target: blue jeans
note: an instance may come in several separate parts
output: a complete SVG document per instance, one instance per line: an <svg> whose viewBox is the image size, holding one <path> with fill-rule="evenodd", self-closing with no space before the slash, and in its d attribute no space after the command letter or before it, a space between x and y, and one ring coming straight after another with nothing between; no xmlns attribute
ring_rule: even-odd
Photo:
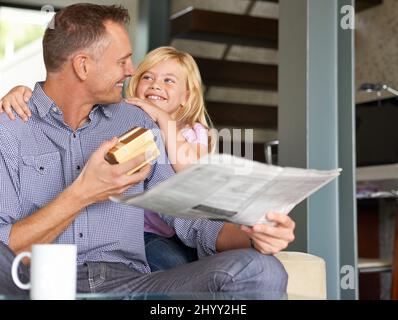
<svg viewBox="0 0 398 320"><path fill-rule="evenodd" d="M152 272L169 269L174 267L194 261L198 259L196 249L185 246L175 234L172 238L168 238L152 233L145 232L144 234L146 255L147 260Z"/></svg>
<svg viewBox="0 0 398 320"><path fill-rule="evenodd" d="M241 249L227 251L211 256L201 258L200 260L178 266L172 269L145 274L136 271L121 263L99 262L87 262L77 267L77 292L82 293L154 293L158 294L177 293L256 293L256 298L265 299L280 299L285 297L287 282L287 274L280 262L273 256L263 255L252 249ZM23 298L28 298L28 291L22 290L16 287L11 278L11 264L16 255L0 241L0 294ZM22 280L29 279L29 269L21 263L18 272Z"/></svg>

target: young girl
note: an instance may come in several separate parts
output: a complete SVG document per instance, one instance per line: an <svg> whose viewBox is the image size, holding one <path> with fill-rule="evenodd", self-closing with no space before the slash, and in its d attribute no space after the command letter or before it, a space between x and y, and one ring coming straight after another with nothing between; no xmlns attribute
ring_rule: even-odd
<svg viewBox="0 0 398 320"><path fill-rule="evenodd" d="M157 122L163 134L169 158L175 171L179 171L209 152L209 125L206 119L207 114L204 103L200 74L194 59L187 53L179 51L171 47L161 47L150 52L139 66L127 89L128 102L138 106L148 113L155 122Z"/></svg>
<svg viewBox="0 0 398 320"><path fill-rule="evenodd" d="M126 90L127 97L126 101L143 109L158 124L163 136L169 158L175 171L182 170L210 151L214 145L209 134L209 125L206 119L207 114L204 103L200 72L194 59L188 53L179 51L171 47L161 47L149 52L137 69ZM170 268L179 264L189 262L196 258L193 251L181 245L173 230L161 219L157 213L145 212L145 238L147 259L152 271ZM20 86L11 90L0 102L0 114L4 109L11 119L15 119L11 108L26 121L31 114L26 104L30 97L32 91L26 87Z"/></svg>

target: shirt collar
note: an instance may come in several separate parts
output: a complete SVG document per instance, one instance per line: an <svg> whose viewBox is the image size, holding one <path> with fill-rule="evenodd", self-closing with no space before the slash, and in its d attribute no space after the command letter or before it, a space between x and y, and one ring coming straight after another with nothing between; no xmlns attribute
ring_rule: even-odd
<svg viewBox="0 0 398 320"><path fill-rule="evenodd" d="M53 100L47 96L43 89L43 86L44 82L37 82L34 88L32 95L32 99L37 109L38 113L41 118L44 118L49 112L52 108L58 108ZM95 105L93 109L93 110L97 108L101 110L105 117L110 118L111 118L113 114L111 110L109 110L108 105L104 105L100 104L101 105Z"/></svg>
<svg viewBox="0 0 398 320"><path fill-rule="evenodd" d="M54 101L49 98L45 93L42 87L44 83L45 82L37 82L34 88L32 95L32 100L37 109L38 113L41 118L43 118L48 114L52 107L56 107Z"/></svg>
<svg viewBox="0 0 398 320"><path fill-rule="evenodd" d="M110 118L114 115L113 114L109 107L109 105L98 105L98 108L101 110L105 117Z"/></svg>

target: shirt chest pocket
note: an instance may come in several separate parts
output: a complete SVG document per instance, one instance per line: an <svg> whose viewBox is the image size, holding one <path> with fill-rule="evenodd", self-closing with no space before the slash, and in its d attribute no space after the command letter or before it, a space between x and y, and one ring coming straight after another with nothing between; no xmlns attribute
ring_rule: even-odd
<svg viewBox="0 0 398 320"><path fill-rule="evenodd" d="M64 188L64 179L61 158L59 152L49 153L31 156L26 156L22 157L22 165L20 168L20 176L21 196L22 200L31 202L40 207L44 206L56 197Z"/></svg>

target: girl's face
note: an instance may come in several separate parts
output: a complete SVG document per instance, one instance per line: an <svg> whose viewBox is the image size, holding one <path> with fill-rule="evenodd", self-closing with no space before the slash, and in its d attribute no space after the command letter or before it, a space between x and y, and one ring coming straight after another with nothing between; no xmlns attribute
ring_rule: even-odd
<svg viewBox="0 0 398 320"><path fill-rule="evenodd" d="M168 60L159 63L142 74L138 84L136 93L138 98L148 101L167 112L169 114L174 118L177 113L179 108L186 103L189 93L187 89L187 78L183 69L176 60Z"/></svg>

